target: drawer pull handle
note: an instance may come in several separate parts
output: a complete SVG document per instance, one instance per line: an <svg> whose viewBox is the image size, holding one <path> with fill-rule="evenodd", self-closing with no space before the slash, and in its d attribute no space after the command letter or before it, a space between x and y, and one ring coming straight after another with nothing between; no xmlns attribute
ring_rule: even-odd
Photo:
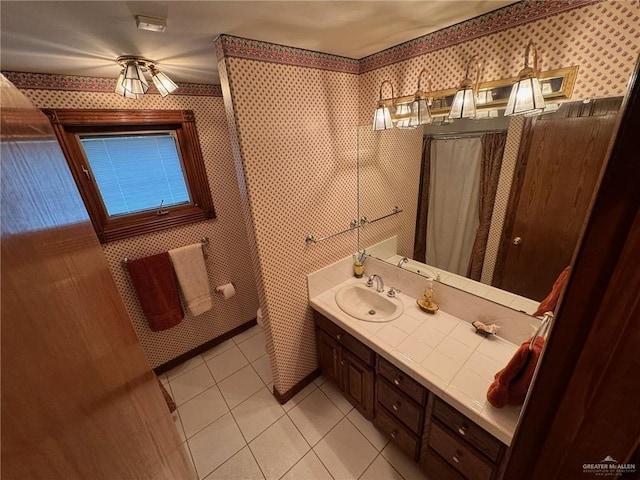
<svg viewBox="0 0 640 480"><path fill-rule="evenodd" d="M398 431L396 430L392 432L391 431L390 435L392 439L395 439L397 437Z"/></svg>
<svg viewBox="0 0 640 480"><path fill-rule="evenodd" d="M341 360L340 362L341 366L344 366L345 364L344 360Z"/></svg>
<svg viewBox="0 0 640 480"><path fill-rule="evenodd" d="M397 386L399 386L402 380L402 376L399 375L394 379L393 383Z"/></svg>
<svg viewBox="0 0 640 480"><path fill-rule="evenodd" d="M398 411L400 407L401 402L397 402L392 405L392 407L394 411Z"/></svg>
<svg viewBox="0 0 640 480"><path fill-rule="evenodd" d="M462 436L466 436L466 432L467 426L464 426L464 425L459 428L458 429L458 433Z"/></svg>
<svg viewBox="0 0 640 480"><path fill-rule="evenodd" d="M337 334L336 337L339 342L342 338L342 334Z"/></svg>
<svg viewBox="0 0 640 480"><path fill-rule="evenodd" d="M460 458L462 457L462 453L458 451L457 451L455 455L452 458L453 461L458 464L459 462L460 464Z"/></svg>

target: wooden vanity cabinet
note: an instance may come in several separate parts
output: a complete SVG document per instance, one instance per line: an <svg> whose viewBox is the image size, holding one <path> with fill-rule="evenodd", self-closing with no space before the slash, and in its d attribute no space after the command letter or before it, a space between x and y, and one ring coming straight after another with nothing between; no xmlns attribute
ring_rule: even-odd
<svg viewBox="0 0 640 480"><path fill-rule="evenodd" d="M377 360L376 399L374 425L389 435L395 443L416 461L418 460L426 413L425 407L428 399L428 391L396 367L378 355Z"/></svg>
<svg viewBox="0 0 640 480"><path fill-rule="evenodd" d="M453 408L439 398L435 398L429 424L423 442L420 457L420 466L427 472L432 473L443 480L496 480L500 474L500 469L506 448L501 442Z"/></svg>
<svg viewBox="0 0 640 480"><path fill-rule="evenodd" d="M375 356L374 352L359 341L319 313L314 310L314 315L319 366L325 377L331 380L340 388L347 399L368 419L373 419L374 401L374 373L373 369Z"/></svg>

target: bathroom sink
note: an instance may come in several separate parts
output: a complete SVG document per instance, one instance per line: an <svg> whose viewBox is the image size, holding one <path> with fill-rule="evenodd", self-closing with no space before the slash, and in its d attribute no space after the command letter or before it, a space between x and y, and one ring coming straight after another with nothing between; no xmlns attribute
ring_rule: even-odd
<svg viewBox="0 0 640 480"><path fill-rule="evenodd" d="M372 322L385 322L390 321L400 316L403 312L404 308L402 302L395 298L386 297L384 293L376 292L375 288L370 288L361 284L351 284L343 287L336 293L335 300L340 309L349 315L360 320Z"/></svg>

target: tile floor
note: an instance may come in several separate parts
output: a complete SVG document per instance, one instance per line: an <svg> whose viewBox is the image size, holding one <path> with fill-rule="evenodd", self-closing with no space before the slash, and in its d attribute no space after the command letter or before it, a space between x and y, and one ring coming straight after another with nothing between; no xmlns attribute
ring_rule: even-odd
<svg viewBox="0 0 640 480"><path fill-rule="evenodd" d="M264 479L304 480L308 479L423 480L427 477L399 450L352 406L333 385L320 377L284 405L280 405L272 395L273 382L261 327L256 326L248 330L160 376L161 380L173 396L178 407L174 419L188 455L193 461L199 479L239 479L243 480Z"/></svg>

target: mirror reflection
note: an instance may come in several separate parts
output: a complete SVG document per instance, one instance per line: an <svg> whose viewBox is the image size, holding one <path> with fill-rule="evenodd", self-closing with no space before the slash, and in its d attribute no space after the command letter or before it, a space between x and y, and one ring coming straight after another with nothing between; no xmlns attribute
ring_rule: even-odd
<svg viewBox="0 0 640 480"><path fill-rule="evenodd" d="M556 112L535 117L492 118L483 120L457 120L451 125L427 126L423 129L372 131L371 124L359 127L360 214L373 219L397 205L403 212L385 221L361 228L359 246L378 258L510 307L533 315L570 263L611 138L621 98L604 98L590 101L566 103Z"/></svg>

